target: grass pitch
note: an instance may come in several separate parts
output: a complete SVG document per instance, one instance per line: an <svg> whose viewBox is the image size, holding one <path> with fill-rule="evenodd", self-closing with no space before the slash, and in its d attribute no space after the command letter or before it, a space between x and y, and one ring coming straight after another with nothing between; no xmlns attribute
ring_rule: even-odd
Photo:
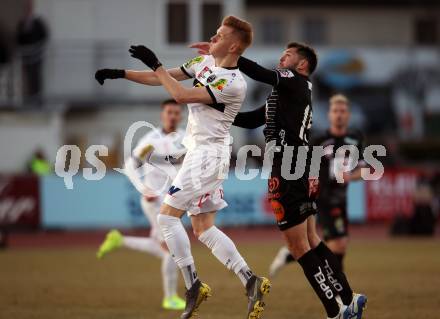
<svg viewBox="0 0 440 319"><path fill-rule="evenodd" d="M0 318L10 319L33 318L56 319L97 319L178 318L180 313L163 311L160 307L162 293L159 260L141 253L121 249L100 261L95 258L95 250L91 248L57 249L9 250L0 252ZM413 240L404 239L384 241L353 241L346 262L347 274L354 290L366 293L369 298L365 319L409 318L439 319L440 299L440 246L438 240ZM193 244L193 250L200 277L211 286L214 296L201 306L200 318L212 319L229 318L246 318L246 301L243 288L236 276L228 272L201 244ZM325 318L324 311L305 279L301 270L297 264L291 264L272 280L273 288L268 298L264 318L289 318L302 319ZM266 275L269 264L279 247L279 243L251 244L247 241L236 244L256 273ZM183 285L180 281L180 294L183 295Z"/></svg>

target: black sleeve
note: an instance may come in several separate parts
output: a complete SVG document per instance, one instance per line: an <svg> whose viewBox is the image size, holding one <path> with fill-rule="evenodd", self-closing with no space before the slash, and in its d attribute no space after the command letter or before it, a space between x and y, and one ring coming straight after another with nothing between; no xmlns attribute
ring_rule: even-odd
<svg viewBox="0 0 440 319"><path fill-rule="evenodd" d="M278 85L279 78L278 77L278 73L274 70L267 69L261 66L255 62L243 57L239 57L238 64L239 70L254 80L268 84L272 86Z"/></svg>
<svg viewBox="0 0 440 319"><path fill-rule="evenodd" d="M265 105L263 105L263 106L255 110L248 112L238 113L232 125L243 128L252 129L259 127L265 124Z"/></svg>
<svg viewBox="0 0 440 319"><path fill-rule="evenodd" d="M277 73L278 79L278 87L282 87L286 89L294 94L301 94L301 96L304 92L304 81L300 79L299 75L295 73L288 69L275 69L277 70L273 70Z"/></svg>

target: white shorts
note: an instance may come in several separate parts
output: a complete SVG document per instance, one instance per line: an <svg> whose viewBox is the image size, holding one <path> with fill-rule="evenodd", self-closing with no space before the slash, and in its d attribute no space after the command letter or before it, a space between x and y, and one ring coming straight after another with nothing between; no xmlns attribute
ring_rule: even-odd
<svg viewBox="0 0 440 319"><path fill-rule="evenodd" d="M181 167L168 192L165 198L164 203L177 209L187 211L189 216L208 212L217 211L227 206L223 192L222 184L229 170L229 156L222 157L205 150L193 150L187 152Z"/></svg>
<svg viewBox="0 0 440 319"><path fill-rule="evenodd" d="M165 242L161 231L158 225L157 218L158 213L159 215L161 205L163 201L163 196L159 196L156 200L152 201L148 201L141 195L141 204L142 210L144 214L148 220L150 224L150 237L160 242Z"/></svg>

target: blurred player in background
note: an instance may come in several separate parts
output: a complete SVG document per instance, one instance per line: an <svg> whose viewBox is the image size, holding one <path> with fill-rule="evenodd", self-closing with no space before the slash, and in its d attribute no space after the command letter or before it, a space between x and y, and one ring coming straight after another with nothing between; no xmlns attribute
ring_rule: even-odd
<svg viewBox="0 0 440 319"><path fill-rule="evenodd" d="M199 240L209 248L217 259L229 269L235 272L245 288L248 299L248 319L259 319L264 308L263 296L269 292L270 284L269 279L255 276L231 239L214 225L216 212L227 206L223 196L222 183L229 170L231 140L229 130L245 98L247 85L237 66L237 60L252 41L252 25L233 16L227 16L211 40L209 54L193 58L180 68L165 70L155 54L144 46L133 46L129 49L132 56L144 62L154 72L138 72L104 69L97 72L95 77L102 84L106 78L125 78L148 85L163 85L170 95L180 103L188 103L189 114L186 134L183 143L188 150L182 165L167 194L158 217L158 223L171 254L181 270L187 290L186 297L186 308L181 318L193 318L197 313L200 304L210 296L210 287L199 280L191 250L189 238L180 219L186 211L190 217L194 233ZM184 80L194 77L194 86L187 89L175 80Z"/></svg>
<svg viewBox="0 0 440 319"><path fill-rule="evenodd" d="M274 150L271 174L268 184L270 201L279 228L282 232L291 254L297 259L303 270L306 277L325 309L329 319L361 319L366 300L365 296L353 293L337 258L321 240L317 233L315 217L317 211L314 199L316 195L316 185L308 180L308 167L299 179L286 179L284 173L296 172L296 163L302 160L305 165L309 146L309 134L312 122L312 103L311 99L312 85L309 77L317 67L317 56L312 47L299 43L293 42L288 44L282 55L277 69L273 70L267 69L244 57L240 57L238 64L240 70L254 80L271 85L273 88L264 105L251 112L239 113L232 124L245 128L255 128L265 124L264 134L267 145L266 153L269 149ZM202 52L210 48L208 43L198 43L191 46ZM285 153L292 157L290 167L284 167L283 160ZM299 157L301 148L307 150L304 158ZM285 151L287 146L293 147L292 155Z"/></svg>
<svg viewBox="0 0 440 319"><path fill-rule="evenodd" d="M320 168L319 181L320 189L317 201L319 216L319 221L322 227L324 239L327 245L338 259L343 269L343 260L346 253L348 242L347 190L348 182L361 179L361 168L366 166L363 159L364 141L363 135L357 130L351 130L348 128L351 113L350 110L349 100L343 94L336 94L330 98L328 115L330 127L325 133L313 139L312 145L325 147L325 155L322 159ZM344 145L353 145L359 150L359 159L357 167L349 173L343 173L343 183L337 182L335 168L339 167L335 163L337 149ZM273 276L285 265L295 260L286 247L282 247L275 258L270 267L270 275ZM348 157L343 159L346 161L352 160Z"/></svg>
<svg viewBox="0 0 440 319"><path fill-rule="evenodd" d="M185 152L185 148L181 143L184 133L178 126L182 118L182 106L174 100L165 100L161 105L161 128L147 133L139 142L134 150L131 158L126 161L125 170L127 176L142 195L140 199L142 210L149 222L151 227L149 237L136 237L123 235L117 230L113 230L108 233L105 240L98 250L97 257L100 258L120 247L124 247L135 250L148 253L161 259L162 263L161 269L163 282L164 295L162 307L168 310L183 310L185 306L185 301L177 296L177 266L169 253L157 223L157 217L162 202L171 180L175 177L169 165L165 165L158 161L152 161L153 165L144 164L141 174L136 170L141 167L143 162L140 158L142 150L154 148L154 157L168 159L169 157L180 158ZM180 165L176 164L175 168L178 169Z"/></svg>

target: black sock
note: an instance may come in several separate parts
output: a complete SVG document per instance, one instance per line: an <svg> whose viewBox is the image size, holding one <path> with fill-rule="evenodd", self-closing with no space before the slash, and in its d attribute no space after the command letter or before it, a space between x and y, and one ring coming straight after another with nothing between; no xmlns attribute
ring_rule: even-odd
<svg viewBox="0 0 440 319"><path fill-rule="evenodd" d="M332 283L334 288L341 298L344 305L348 305L351 303L353 296L353 292L344 273L343 273L341 264L337 256L326 246L324 242L321 242L314 250L316 254L324 265L325 270L328 280Z"/></svg>
<svg viewBox="0 0 440 319"><path fill-rule="evenodd" d="M344 271L343 258L344 260L345 254L341 253L343 254L336 254L335 252L335 255L337 258L341 266L341 270Z"/></svg>
<svg viewBox="0 0 440 319"><path fill-rule="evenodd" d="M324 274L324 270L319 259L313 250L310 250L300 258L299 257L298 262L302 267L306 277L320 299L326 310L328 317L332 318L338 315L339 311L339 306L335 298L336 296L331 288L330 289L331 284L328 280Z"/></svg>
<svg viewBox="0 0 440 319"><path fill-rule="evenodd" d="M290 263L295 261L295 259L292 254L288 254L290 255L287 255L285 262L286 260L286 263Z"/></svg>

